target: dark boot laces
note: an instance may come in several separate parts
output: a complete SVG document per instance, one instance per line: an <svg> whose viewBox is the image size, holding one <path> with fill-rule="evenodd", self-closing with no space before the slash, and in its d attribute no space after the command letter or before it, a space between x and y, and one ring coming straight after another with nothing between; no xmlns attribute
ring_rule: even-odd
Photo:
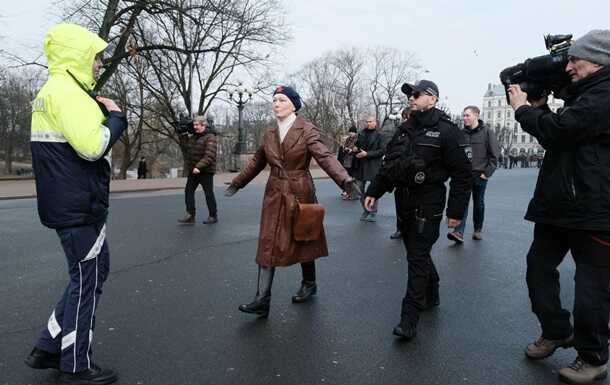
<svg viewBox="0 0 610 385"><path fill-rule="evenodd" d="M579 371L584 367L585 363L580 357L577 357L568 367L573 370L578 372Z"/></svg>

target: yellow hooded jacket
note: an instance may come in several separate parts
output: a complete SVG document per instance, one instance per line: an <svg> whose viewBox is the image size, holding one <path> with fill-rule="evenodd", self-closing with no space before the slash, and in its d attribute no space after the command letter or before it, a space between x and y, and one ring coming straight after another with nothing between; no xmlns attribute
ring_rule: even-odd
<svg viewBox="0 0 610 385"><path fill-rule="evenodd" d="M106 119L96 102L84 89L91 90L96 85L92 69L96 54L107 48L107 43L93 33L82 27L72 24L59 24L49 29L43 45L49 66L49 78L32 103L31 143L34 171L36 178L39 214L42 223L48 227L57 228L75 226L103 221L107 215L110 168L104 156L126 127L126 119L123 113L111 112Z"/></svg>

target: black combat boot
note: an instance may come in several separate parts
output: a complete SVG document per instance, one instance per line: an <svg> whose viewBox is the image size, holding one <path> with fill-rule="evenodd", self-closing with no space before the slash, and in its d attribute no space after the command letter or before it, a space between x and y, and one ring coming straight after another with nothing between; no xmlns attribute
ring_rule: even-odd
<svg viewBox="0 0 610 385"><path fill-rule="evenodd" d="M268 316L270 308L271 290L275 269L274 267L263 267L259 266L258 275L257 292L254 300L250 303L240 305L238 309L243 312L247 313L256 314L266 318Z"/></svg>
<svg viewBox="0 0 610 385"><path fill-rule="evenodd" d="M59 370L60 364L60 353L51 353L40 349L35 347L30 354L26 357L25 362L29 367L36 369L55 369Z"/></svg>
<svg viewBox="0 0 610 385"><path fill-rule="evenodd" d="M307 281L303 280L300 288L296 294L292 298L292 303L301 303L306 302L309 298L317 293L317 286L315 281Z"/></svg>

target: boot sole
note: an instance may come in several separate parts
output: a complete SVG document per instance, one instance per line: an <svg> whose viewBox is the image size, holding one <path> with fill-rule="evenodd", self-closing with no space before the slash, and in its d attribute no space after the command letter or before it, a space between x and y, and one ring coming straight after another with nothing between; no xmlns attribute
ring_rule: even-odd
<svg viewBox="0 0 610 385"><path fill-rule="evenodd" d="M118 374L114 374L109 376L99 378L91 379L62 378L60 375L59 384L68 385L108 385L116 382L119 378Z"/></svg>
<svg viewBox="0 0 610 385"><path fill-rule="evenodd" d="M251 311L244 309L243 309L240 307L238 307L238 310L244 313L251 314L259 315L260 317L267 318L269 313L269 311Z"/></svg>
<svg viewBox="0 0 610 385"><path fill-rule="evenodd" d="M451 233L448 233L447 236L448 239L455 242L459 244L463 244L464 242L464 240L456 237Z"/></svg>
<svg viewBox="0 0 610 385"><path fill-rule="evenodd" d="M317 294L317 291L314 291L308 296L304 298L302 298L292 297L292 303L304 303L308 301L309 299Z"/></svg>
<svg viewBox="0 0 610 385"><path fill-rule="evenodd" d="M579 382L573 380L560 374L559 375L559 379L563 382L571 384L578 384L576 385L583 384L591 384L591 382L592 381L598 381L603 380L608 377L607 376L607 371L598 375L591 380L591 381Z"/></svg>

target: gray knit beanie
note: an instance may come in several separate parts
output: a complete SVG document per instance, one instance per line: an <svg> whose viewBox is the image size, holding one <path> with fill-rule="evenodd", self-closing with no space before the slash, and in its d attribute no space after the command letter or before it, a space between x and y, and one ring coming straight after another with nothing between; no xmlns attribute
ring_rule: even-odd
<svg viewBox="0 0 610 385"><path fill-rule="evenodd" d="M600 65L605 66L610 64L610 30L605 30L597 29L589 32L575 41L574 42L568 51L568 55L595 63Z"/></svg>

